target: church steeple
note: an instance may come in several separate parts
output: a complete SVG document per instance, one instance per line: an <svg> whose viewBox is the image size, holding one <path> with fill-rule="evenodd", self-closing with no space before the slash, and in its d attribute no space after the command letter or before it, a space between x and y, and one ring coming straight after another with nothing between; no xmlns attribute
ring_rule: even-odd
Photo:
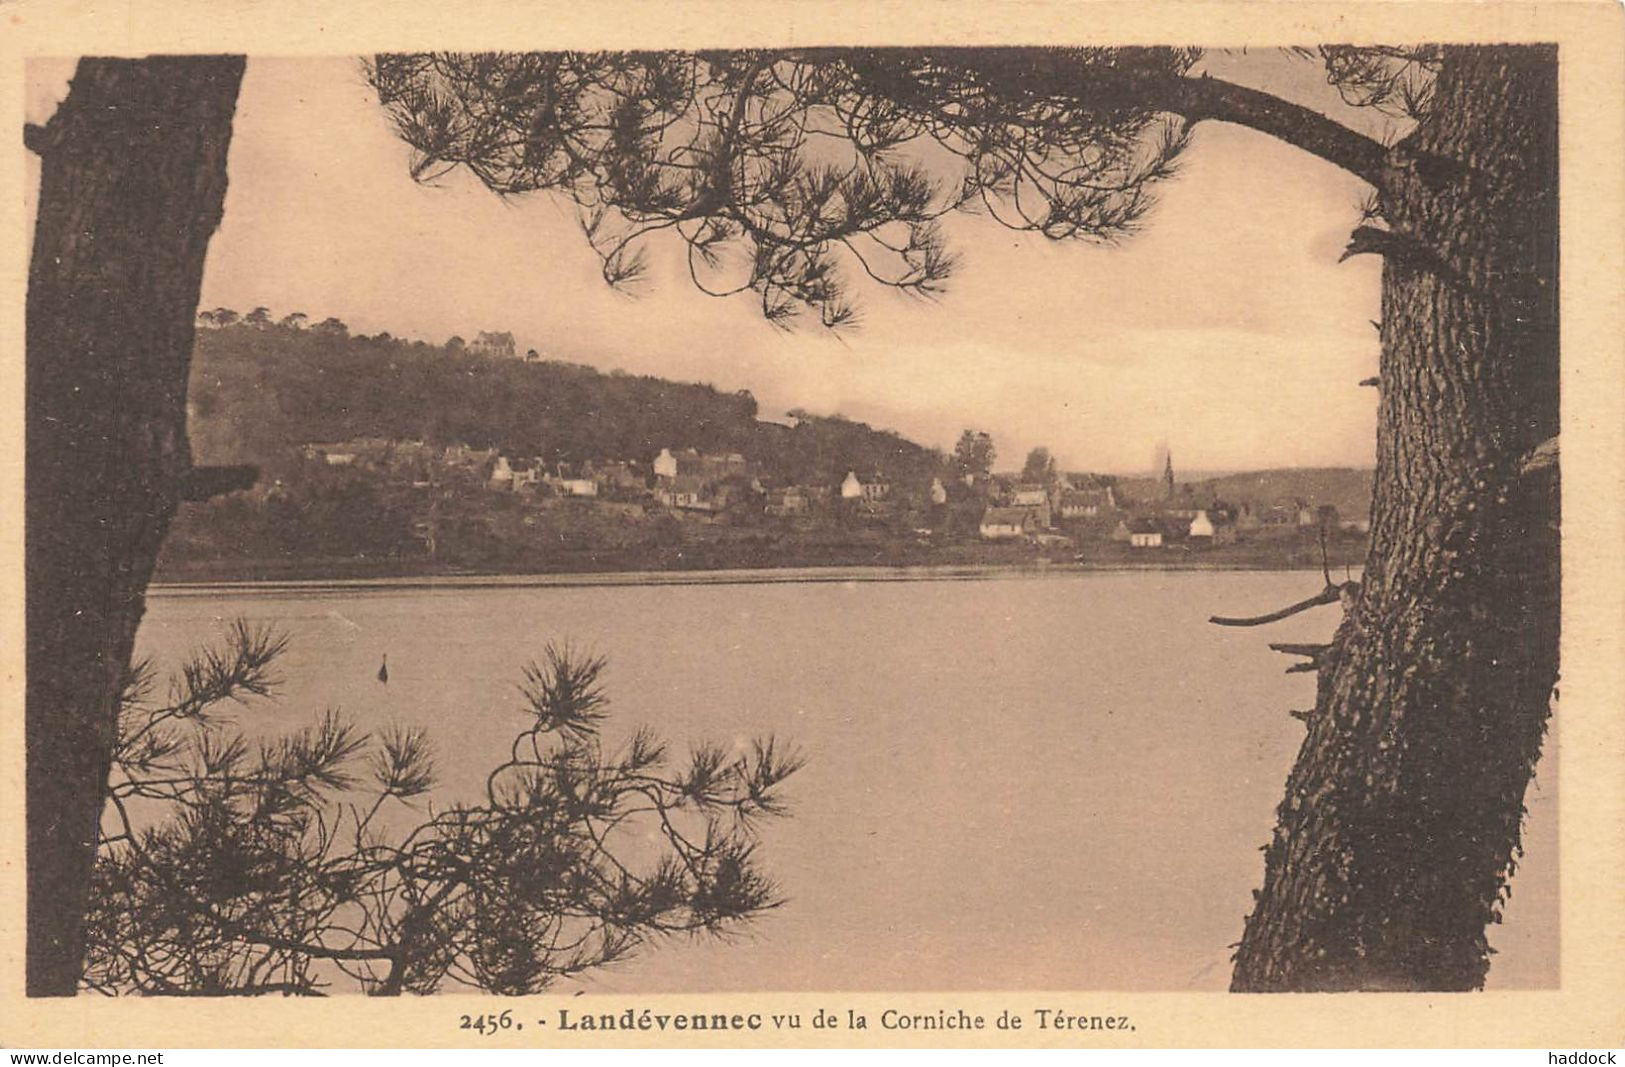
<svg viewBox="0 0 1625 1067"><path fill-rule="evenodd" d="M1175 494L1175 478L1172 464L1171 449L1167 455L1164 474L1165 490L1165 495L1167 499L1172 500Z"/></svg>

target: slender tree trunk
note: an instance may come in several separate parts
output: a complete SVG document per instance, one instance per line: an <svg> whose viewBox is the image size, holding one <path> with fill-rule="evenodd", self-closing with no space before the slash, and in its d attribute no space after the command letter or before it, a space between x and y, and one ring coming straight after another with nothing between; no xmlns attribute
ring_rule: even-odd
<svg viewBox="0 0 1625 1067"><path fill-rule="evenodd" d="M197 301L207 245L221 217L232 118L244 64L240 56L81 61L67 99L46 128L29 128L27 141L42 157L39 206L27 301L26 392L27 850L27 989L30 995L74 994L81 967L83 924L121 692L154 563L191 467L185 424L185 396Z"/></svg>
<svg viewBox="0 0 1625 1067"><path fill-rule="evenodd" d="M1378 448L1371 548L1361 590L1321 663L1317 702L1266 855L1266 877L1237 953L1233 987L1237 991L1366 989L1453 990L1481 987L1488 968L1487 925L1496 921L1519 850L1524 793L1540 749L1559 660L1558 498L1555 460L1541 447L1558 433L1556 49L1504 46L1448 49L1431 115L1393 153L1399 170L1382 191L1391 233L1371 242L1385 256Z"/></svg>

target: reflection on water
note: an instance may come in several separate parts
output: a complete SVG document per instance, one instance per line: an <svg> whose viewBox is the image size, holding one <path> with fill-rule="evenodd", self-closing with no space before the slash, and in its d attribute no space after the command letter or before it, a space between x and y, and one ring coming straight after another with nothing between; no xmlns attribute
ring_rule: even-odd
<svg viewBox="0 0 1625 1067"><path fill-rule="evenodd" d="M991 577L986 580L866 581L860 573L822 581L641 584L378 583L372 586L155 590L138 643L165 666L232 617L279 624L292 634L281 701L253 714L255 728L290 729L335 706L369 729L390 721L426 727L438 744L442 799L472 798L523 722L515 682L548 641L565 641L609 656L610 741L649 724L679 750L705 739L732 745L769 732L796 742L810 761L786 786L793 816L765 825L765 856L790 902L730 941L671 940L582 982L595 991L1119 989L1220 990L1228 985L1228 957L1263 871L1260 852L1304 728L1286 712L1313 703L1313 676L1289 675L1266 641L1325 641L1335 624L1335 608L1305 614L1261 632L1210 627L1206 615L1262 613L1315 591L1319 576L1301 573L1143 572ZM1556 762L1549 750L1528 799L1527 851L1503 925L1493 929L1492 989L1557 986ZM389 683L376 680L387 652Z"/></svg>

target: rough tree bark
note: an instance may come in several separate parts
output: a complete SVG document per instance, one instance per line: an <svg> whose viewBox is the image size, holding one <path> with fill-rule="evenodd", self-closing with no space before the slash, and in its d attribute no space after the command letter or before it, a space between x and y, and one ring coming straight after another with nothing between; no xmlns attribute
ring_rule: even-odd
<svg viewBox="0 0 1625 1067"><path fill-rule="evenodd" d="M1238 991L1375 989L1455 990L1481 987L1488 968L1487 927L1497 916L1518 852L1524 793L1540 750L1558 666L1559 554L1557 470L1546 444L1558 434L1557 237L1557 59L1554 46L1448 48L1431 113L1393 152L1379 187L1389 231L1350 246L1383 254L1381 394L1371 547L1361 590L1320 663L1317 699L1266 856L1265 881L1238 948L1232 988Z"/></svg>
<svg viewBox="0 0 1625 1067"><path fill-rule="evenodd" d="M27 990L30 995L74 994L81 967L82 928L119 699L154 562L170 521L193 476L185 424L185 399L197 301L207 245L221 218L231 124L244 62L240 57L88 59L80 63L68 96L48 125L26 130L26 142L43 160L26 311L26 499Z"/></svg>

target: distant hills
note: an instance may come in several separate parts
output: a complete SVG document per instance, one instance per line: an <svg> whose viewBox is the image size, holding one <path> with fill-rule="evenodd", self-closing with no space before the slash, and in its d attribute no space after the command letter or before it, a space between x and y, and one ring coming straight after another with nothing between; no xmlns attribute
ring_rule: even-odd
<svg viewBox="0 0 1625 1067"><path fill-rule="evenodd" d="M1183 493L1188 485L1192 494L1205 502L1215 498L1239 505L1243 503L1266 506L1276 502L1301 500L1315 507L1333 505L1343 520L1359 520L1368 517L1374 473L1371 469L1341 468L1278 468L1197 479L1187 482L1176 475L1178 491ZM1118 478L1117 483L1120 497L1145 501L1160 500L1166 490L1160 478Z"/></svg>

